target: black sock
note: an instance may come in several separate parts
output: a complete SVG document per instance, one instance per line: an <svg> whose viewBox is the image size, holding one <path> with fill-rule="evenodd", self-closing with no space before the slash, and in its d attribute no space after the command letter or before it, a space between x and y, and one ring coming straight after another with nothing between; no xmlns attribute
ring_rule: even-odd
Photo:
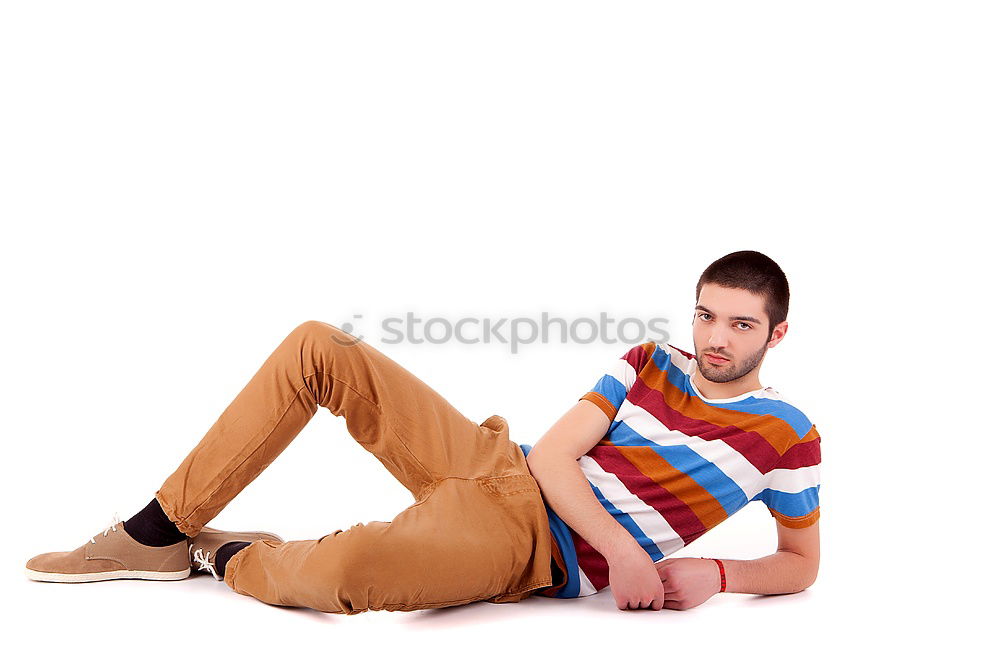
<svg viewBox="0 0 1000 667"><path fill-rule="evenodd" d="M175 544L187 538L166 515L163 511L157 499L155 497L148 505L134 516L124 522L124 528L127 534L140 543L148 546L161 547Z"/></svg>
<svg viewBox="0 0 1000 667"><path fill-rule="evenodd" d="M251 544L250 542L240 541L235 542L229 542L218 548L216 554L214 566L217 574L221 577L225 577L225 572L226 566L231 558L240 550Z"/></svg>

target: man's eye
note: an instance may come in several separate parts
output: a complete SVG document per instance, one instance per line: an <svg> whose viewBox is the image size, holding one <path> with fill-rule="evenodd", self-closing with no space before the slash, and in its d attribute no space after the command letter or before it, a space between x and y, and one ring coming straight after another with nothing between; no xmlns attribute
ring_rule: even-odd
<svg viewBox="0 0 1000 667"><path fill-rule="evenodd" d="M702 317L709 317L711 316L707 313L701 313L697 316Z"/></svg>
<svg viewBox="0 0 1000 667"><path fill-rule="evenodd" d="M748 328L742 330L746 331L751 330L753 327L747 323L745 322L739 322L736 324L740 325L744 325Z"/></svg>

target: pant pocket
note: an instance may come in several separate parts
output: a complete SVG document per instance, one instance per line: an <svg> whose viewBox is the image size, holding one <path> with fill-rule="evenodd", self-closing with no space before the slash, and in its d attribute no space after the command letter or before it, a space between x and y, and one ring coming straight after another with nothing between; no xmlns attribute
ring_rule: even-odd
<svg viewBox="0 0 1000 667"><path fill-rule="evenodd" d="M529 597L534 591L551 586L553 580L552 571L552 541L547 514L537 482L530 474L508 475L487 477L476 479L484 493L493 498L504 518L504 523L512 539L523 556L509 574L509 586L505 591L486 600L493 603L516 602Z"/></svg>
<svg viewBox="0 0 1000 667"><path fill-rule="evenodd" d="M480 478L479 484L487 493L496 497L502 497L522 493L537 493L541 502L541 492L534 478L529 474L516 474L510 475Z"/></svg>

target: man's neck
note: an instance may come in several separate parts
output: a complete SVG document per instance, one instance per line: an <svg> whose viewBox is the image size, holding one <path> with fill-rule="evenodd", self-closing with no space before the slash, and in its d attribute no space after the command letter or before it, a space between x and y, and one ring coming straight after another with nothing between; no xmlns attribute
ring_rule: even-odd
<svg viewBox="0 0 1000 667"><path fill-rule="evenodd" d="M710 399L726 399L735 397L751 391L757 390L762 388L756 371L733 382L717 383L707 379L700 373L700 369L696 365L692 381L703 397Z"/></svg>

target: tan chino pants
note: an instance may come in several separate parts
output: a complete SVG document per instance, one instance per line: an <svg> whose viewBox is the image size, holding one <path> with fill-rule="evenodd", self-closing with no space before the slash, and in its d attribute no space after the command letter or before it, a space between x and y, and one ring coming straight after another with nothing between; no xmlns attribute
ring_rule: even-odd
<svg viewBox="0 0 1000 667"><path fill-rule="evenodd" d="M542 497L520 449L509 437L506 420L496 414L478 425L461 414L432 388L367 343L327 323L309 320L292 330L155 495L169 517L186 534L193 537L278 456L322 406L344 419L352 437L381 461L412 494L415 502L388 522L370 521L311 540L253 542L230 559L223 580L235 591L275 605L308 607L328 612L353 614L368 610L404 611L458 605L475 601L516 602L552 584L552 541Z"/></svg>

